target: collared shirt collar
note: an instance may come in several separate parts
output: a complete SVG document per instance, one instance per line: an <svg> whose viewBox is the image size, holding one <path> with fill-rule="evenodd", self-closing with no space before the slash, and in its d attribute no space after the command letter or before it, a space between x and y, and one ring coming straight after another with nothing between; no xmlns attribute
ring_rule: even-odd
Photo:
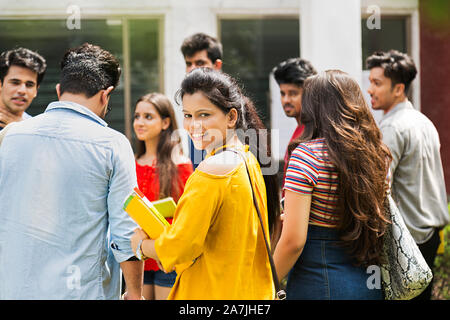
<svg viewBox="0 0 450 320"><path fill-rule="evenodd" d="M92 111L86 107L77 103L69 101L57 101L49 104L45 111L46 112L56 109L69 109L85 115L103 126L107 127L108 125L107 123Z"/></svg>
<svg viewBox="0 0 450 320"><path fill-rule="evenodd" d="M394 116L395 113L406 108L410 109L414 109L414 108L411 103L407 98L405 101L401 102L396 105L387 113L382 117L381 121L383 121Z"/></svg>
<svg viewBox="0 0 450 320"><path fill-rule="evenodd" d="M24 120L32 117L32 116L25 112L24 112L22 116L22 120Z"/></svg>

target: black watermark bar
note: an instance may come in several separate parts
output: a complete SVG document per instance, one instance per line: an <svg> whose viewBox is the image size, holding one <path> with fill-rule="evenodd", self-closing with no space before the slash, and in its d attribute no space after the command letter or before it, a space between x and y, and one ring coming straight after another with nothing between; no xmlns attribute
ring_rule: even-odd
<svg viewBox="0 0 450 320"><path fill-rule="evenodd" d="M40 314L47 315L51 313L61 318L63 314L82 320L97 316L105 317L114 316L110 319L122 317L134 319L136 317L147 319L182 320L191 320L216 319L220 320L235 319L300 319L308 316L308 312L318 313L322 316L329 315L334 316L338 314L352 319L356 318L360 319L366 317L370 313L383 311L398 312L404 317L408 314L414 315L424 308L432 308L434 312L447 312L450 302L446 301L328 301L321 300L307 301L293 300L273 301L233 300L218 300L160 301L92 301L44 300L40 301L30 300L0 300L0 307L5 315L10 311L23 314L29 312L36 316Z"/></svg>

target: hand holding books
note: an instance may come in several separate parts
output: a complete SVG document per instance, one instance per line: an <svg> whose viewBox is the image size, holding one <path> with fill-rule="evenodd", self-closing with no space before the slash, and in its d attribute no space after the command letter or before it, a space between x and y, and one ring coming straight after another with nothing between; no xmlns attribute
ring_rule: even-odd
<svg viewBox="0 0 450 320"><path fill-rule="evenodd" d="M175 209L175 204L172 198L162 199L151 203L138 188L134 188L134 190L127 198L124 204L124 209L130 216L148 235L152 239L157 239L159 236L169 224L165 218L166 217L171 217Z"/></svg>
<svg viewBox="0 0 450 320"><path fill-rule="evenodd" d="M142 246L144 240L157 239L159 236L169 224L165 218L172 217L175 210L176 205L172 198L165 198L151 203L138 188L135 188L133 192L128 196L124 204L124 209L130 216L142 229L138 228L136 229L134 234L130 240L133 251L140 260L144 260L149 257L144 256ZM157 261L156 252L154 258L158 264L159 268L165 272L170 272L163 269L158 260Z"/></svg>

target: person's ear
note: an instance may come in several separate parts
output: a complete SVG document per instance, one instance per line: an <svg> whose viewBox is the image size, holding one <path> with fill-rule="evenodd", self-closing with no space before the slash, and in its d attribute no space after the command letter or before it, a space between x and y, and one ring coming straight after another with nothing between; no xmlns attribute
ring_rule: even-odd
<svg viewBox="0 0 450 320"><path fill-rule="evenodd" d="M163 119L162 120L162 129L165 130L169 128L171 121L172 120L168 117L167 117Z"/></svg>
<svg viewBox="0 0 450 320"><path fill-rule="evenodd" d="M238 113L236 109L234 108L233 108L228 112L227 117L227 126L230 130L231 129L235 128L238 118Z"/></svg>
<svg viewBox="0 0 450 320"><path fill-rule="evenodd" d="M110 86L102 92L101 97L101 101L102 105L106 105L108 102L109 97L111 93L114 89L114 87L112 86Z"/></svg>
<svg viewBox="0 0 450 320"><path fill-rule="evenodd" d="M60 94L61 96L60 91L60 84L59 83L55 85L57 86L55 87L58 99L59 101L60 98Z"/></svg>
<svg viewBox="0 0 450 320"><path fill-rule="evenodd" d="M214 63L213 66L214 64L214 69L219 70L221 70L222 66L223 63L221 59L217 59Z"/></svg>
<svg viewBox="0 0 450 320"><path fill-rule="evenodd" d="M35 95L34 93L33 99L37 97L35 96L37 96L40 85L37 85L36 88Z"/></svg>
<svg viewBox="0 0 450 320"><path fill-rule="evenodd" d="M405 85L402 83L397 83L394 87L394 95L398 97L403 95L404 93L406 96L405 89Z"/></svg>

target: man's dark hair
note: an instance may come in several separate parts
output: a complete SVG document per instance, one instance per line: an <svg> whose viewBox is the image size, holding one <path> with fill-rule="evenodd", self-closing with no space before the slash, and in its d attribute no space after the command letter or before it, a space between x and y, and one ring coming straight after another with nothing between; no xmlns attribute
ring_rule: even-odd
<svg viewBox="0 0 450 320"><path fill-rule="evenodd" d="M47 65L46 64L46 60L40 55L36 52L30 50L26 48L19 47L14 49L3 52L0 56L0 79L2 83L9 70L10 66L17 66L29 69L37 74L37 85L39 86L42 81L44 77Z"/></svg>
<svg viewBox="0 0 450 320"><path fill-rule="evenodd" d="M273 70L274 75L276 82L277 80L278 85L283 84L294 84L300 87L303 87L303 84L306 79L311 76L318 73L309 61L301 58L291 58L282 62L276 66Z"/></svg>
<svg viewBox="0 0 450 320"><path fill-rule="evenodd" d="M380 67L384 69L384 76L391 79L392 85L393 86L399 83L405 84L405 94L407 93L411 83L416 76L417 72L413 59L406 54L400 52L396 50L391 50L387 52L376 52L367 58L366 63L367 67L369 70L376 67Z"/></svg>
<svg viewBox="0 0 450 320"><path fill-rule="evenodd" d="M78 47L67 51L64 56L61 62L60 94L67 92L75 94L83 94L88 98L92 97L100 91L112 86L116 88L119 82L121 71L118 60L109 52L96 45L86 43Z"/></svg>
<svg viewBox="0 0 450 320"><path fill-rule="evenodd" d="M181 47L181 51L184 57L189 57L193 56L196 52L206 50L208 58L209 58L213 64L218 59L222 59L223 52L222 49L222 44L212 37L203 33L197 33L185 39Z"/></svg>

